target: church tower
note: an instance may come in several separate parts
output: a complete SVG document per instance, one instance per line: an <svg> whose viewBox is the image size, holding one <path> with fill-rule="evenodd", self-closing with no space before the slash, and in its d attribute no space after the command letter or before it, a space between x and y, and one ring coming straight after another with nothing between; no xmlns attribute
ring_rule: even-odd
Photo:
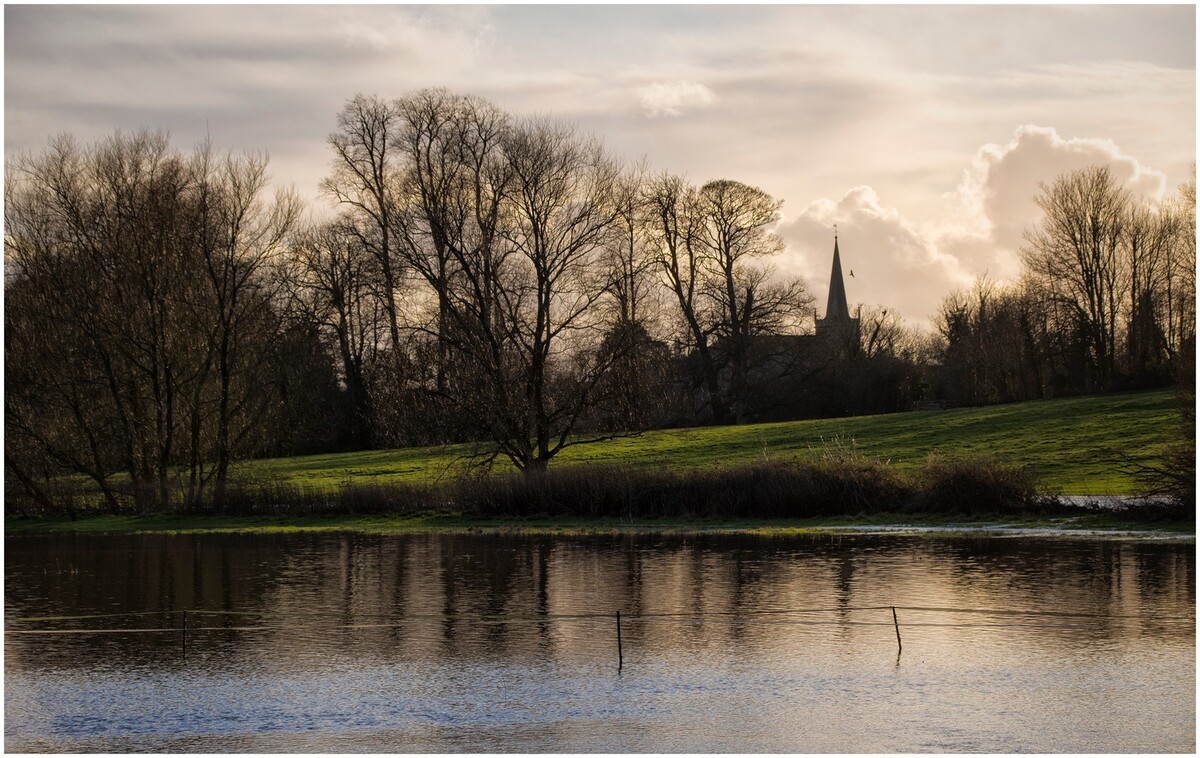
<svg viewBox="0 0 1200 758"><path fill-rule="evenodd" d="M857 342L859 335L859 319L850 316L843 278L837 234L835 229L835 242L833 254L833 260L825 318L816 320L816 332L818 337L835 338L839 341Z"/></svg>

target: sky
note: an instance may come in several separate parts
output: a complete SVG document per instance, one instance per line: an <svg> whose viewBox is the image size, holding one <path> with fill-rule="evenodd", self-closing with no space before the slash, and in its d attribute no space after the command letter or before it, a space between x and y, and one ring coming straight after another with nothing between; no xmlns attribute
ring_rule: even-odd
<svg viewBox="0 0 1200 758"><path fill-rule="evenodd" d="M40 150L51 135L68 131L87 143L122 129L165 128L183 150L209 137L218 148L266 151L276 185L294 187L322 215L329 202L317 189L332 160L326 139L344 102L358 92L392 98L429 86L482 96L518 115L552 115L601 138L613 155L698 182L725 177L756 186L785 201L779 231L787 248L773 263L781 275L802 276L824 310L836 223L849 301L899 312L913 326L927 325L946 294L984 275L1001 282L1018 275L1023 232L1038 221L1037 186L1077 167L1107 164L1132 192L1152 202L1170 198L1191 175L1196 153L1195 6L314 6L5 6L5 151Z"/></svg>

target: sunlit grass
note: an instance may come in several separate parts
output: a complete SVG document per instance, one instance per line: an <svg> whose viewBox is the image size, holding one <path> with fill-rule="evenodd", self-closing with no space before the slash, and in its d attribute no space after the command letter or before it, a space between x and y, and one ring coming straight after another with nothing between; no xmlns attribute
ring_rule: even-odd
<svg viewBox="0 0 1200 758"><path fill-rule="evenodd" d="M1137 485L1129 471L1130 462L1149 462L1161 454L1177 435L1172 392L1160 391L1030 402L977 408L739 426L663 430L567 449L552 463L553 467L597 463L686 471L764 461L783 461L820 455L830 447L846 447L906 471L916 470L930 453L992 455L1030 468L1043 486L1062 494L1116 495L1136 493ZM335 489L344 484L432 483L457 476L480 448L472 444L441 447L348 453L259 460L241 464L236 470L240 479L277 481L303 487Z"/></svg>

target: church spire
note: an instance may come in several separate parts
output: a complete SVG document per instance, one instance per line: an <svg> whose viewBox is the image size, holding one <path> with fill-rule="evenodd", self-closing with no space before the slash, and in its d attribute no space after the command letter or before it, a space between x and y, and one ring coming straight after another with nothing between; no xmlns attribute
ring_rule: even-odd
<svg viewBox="0 0 1200 758"><path fill-rule="evenodd" d="M835 228L835 242L828 300L824 321L848 321L850 317L844 284L842 272L836 227Z"/></svg>

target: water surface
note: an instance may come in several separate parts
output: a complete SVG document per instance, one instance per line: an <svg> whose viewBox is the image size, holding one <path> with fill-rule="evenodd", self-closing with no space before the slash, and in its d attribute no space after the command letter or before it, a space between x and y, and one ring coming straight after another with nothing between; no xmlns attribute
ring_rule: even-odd
<svg viewBox="0 0 1200 758"><path fill-rule="evenodd" d="M403 536L322 535L50 536L6 538L5 746L8 751L769 752L1192 752L1195 747L1195 544L1109 540L873 536L796 538L713 536L546 537L424 534ZM618 666L615 612L621 612L623 666ZM903 651L899 653L891 606L896 606ZM130 613L144 615L89 618L47 617ZM178 629L188 608L187 639Z"/></svg>

